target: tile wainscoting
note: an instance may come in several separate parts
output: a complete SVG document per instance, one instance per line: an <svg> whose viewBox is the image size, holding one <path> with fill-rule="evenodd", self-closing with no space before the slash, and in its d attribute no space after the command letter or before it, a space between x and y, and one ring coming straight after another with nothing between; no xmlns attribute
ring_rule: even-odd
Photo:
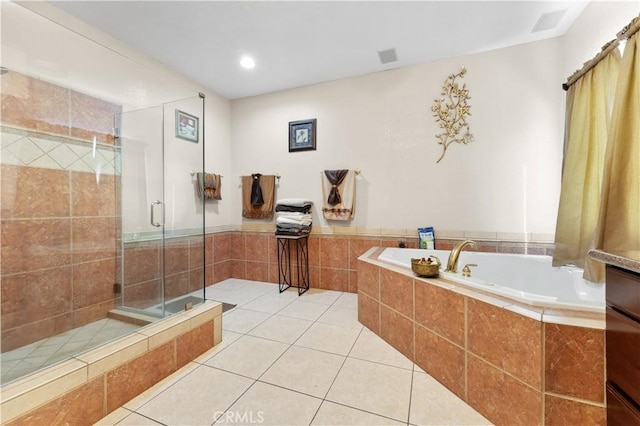
<svg viewBox="0 0 640 426"><path fill-rule="evenodd" d="M457 288L445 281L416 278L410 270L392 267L375 260L377 254L369 253L358 261L358 315L360 321L495 424L606 424L604 348L604 314L551 311L516 305L515 303ZM546 318L557 318L559 323L548 322Z"/></svg>
<svg viewBox="0 0 640 426"><path fill-rule="evenodd" d="M309 261L310 287L354 293L358 292L358 257L373 247L397 247L400 240L405 242L408 247L414 248L418 246L418 238L399 231L393 236L390 229L384 235L364 235L355 228L340 228L340 232L332 235L333 230L320 230L309 235ZM265 230L255 231L251 230L225 231L207 234L205 255L206 277L207 286L230 278L237 278L274 283L278 283L278 273L276 239L271 225L264 225ZM480 251L502 253L552 254L554 245L546 240L542 242L519 241L511 239L496 240L501 235L494 233L485 239L477 239ZM449 250L464 237L459 238L437 238L436 249Z"/></svg>

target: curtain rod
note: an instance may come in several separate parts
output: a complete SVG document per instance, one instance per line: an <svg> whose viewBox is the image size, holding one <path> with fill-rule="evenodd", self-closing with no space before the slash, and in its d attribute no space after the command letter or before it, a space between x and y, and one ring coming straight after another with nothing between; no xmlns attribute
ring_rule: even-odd
<svg viewBox="0 0 640 426"><path fill-rule="evenodd" d="M565 91L589 71L592 69L612 51L618 47L621 41L629 38L640 30L640 15L636 17L626 26L622 30L616 34L616 39L611 40L602 47L601 52L597 54L594 58L584 63L582 68L576 71L570 76L567 78L567 82L563 83L562 87Z"/></svg>

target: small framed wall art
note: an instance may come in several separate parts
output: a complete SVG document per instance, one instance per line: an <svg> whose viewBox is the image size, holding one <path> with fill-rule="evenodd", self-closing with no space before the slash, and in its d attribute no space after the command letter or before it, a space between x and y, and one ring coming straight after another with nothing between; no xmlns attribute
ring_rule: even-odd
<svg viewBox="0 0 640 426"><path fill-rule="evenodd" d="M289 152L303 151L308 150L316 150L316 118L312 119L289 122Z"/></svg>
<svg viewBox="0 0 640 426"><path fill-rule="evenodd" d="M191 142L198 143L199 139L199 118L176 109L175 124L175 136L177 137Z"/></svg>

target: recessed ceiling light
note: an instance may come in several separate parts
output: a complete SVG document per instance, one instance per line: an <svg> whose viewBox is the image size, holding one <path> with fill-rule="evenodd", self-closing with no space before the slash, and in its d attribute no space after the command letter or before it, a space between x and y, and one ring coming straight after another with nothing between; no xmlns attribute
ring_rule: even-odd
<svg viewBox="0 0 640 426"><path fill-rule="evenodd" d="M251 69L255 67L255 63L254 59L248 56L243 56L240 62L240 64L241 66L246 69Z"/></svg>

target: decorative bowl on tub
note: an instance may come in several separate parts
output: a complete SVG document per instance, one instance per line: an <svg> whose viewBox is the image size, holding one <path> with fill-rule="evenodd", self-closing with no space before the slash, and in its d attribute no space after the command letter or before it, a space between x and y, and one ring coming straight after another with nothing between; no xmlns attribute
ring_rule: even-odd
<svg viewBox="0 0 640 426"><path fill-rule="evenodd" d="M431 255L426 258L411 258L412 271L421 277L432 278L438 276L441 263L438 257Z"/></svg>

